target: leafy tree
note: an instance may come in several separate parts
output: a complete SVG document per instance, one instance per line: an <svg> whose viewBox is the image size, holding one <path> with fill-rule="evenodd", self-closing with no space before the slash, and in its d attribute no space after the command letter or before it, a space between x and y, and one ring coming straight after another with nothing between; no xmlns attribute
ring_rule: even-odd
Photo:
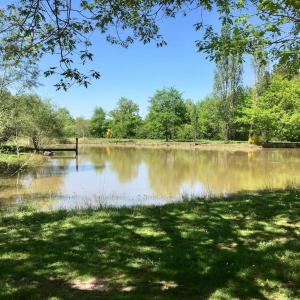
<svg viewBox="0 0 300 300"><path fill-rule="evenodd" d="M186 102L186 106L187 114L189 122L190 130L190 138L191 138L195 141L198 139L199 135L199 117L198 108L196 104L191 100L187 100Z"/></svg>
<svg viewBox="0 0 300 300"><path fill-rule="evenodd" d="M270 61L277 61L278 67L286 71L288 75L298 74L300 66L300 44L299 40L300 34L300 5L298 0L277 0L273 1L257 0L244 1L230 0L225 1L212 1L217 5L221 23L229 28L230 35L224 35L211 25L204 26L203 21L195 25L197 30L205 28L204 38L196 42L199 50L207 53L209 58L217 62L228 56L239 56L242 54L251 54L256 53L258 62L263 65Z"/></svg>
<svg viewBox="0 0 300 300"><path fill-rule="evenodd" d="M32 61L29 57L21 57L18 59L5 59L3 52L0 50L0 141L6 141L13 136L18 150L18 137L21 132L21 124L25 116L24 111L23 102L11 93L13 91L17 96L32 88L38 86L38 81L37 81L39 73L36 62Z"/></svg>
<svg viewBox="0 0 300 300"><path fill-rule="evenodd" d="M222 120L223 128L223 136L226 141L233 138L234 134L234 126L233 126L238 97L238 93L239 93L241 89L242 73L242 61L240 55L231 55L224 57L218 61L215 76L214 90L215 94L219 99L220 109L220 116ZM221 33L224 38L231 38L231 33L228 26L222 26Z"/></svg>
<svg viewBox="0 0 300 300"><path fill-rule="evenodd" d="M44 101L36 95L23 95L19 97L21 97L23 104L24 102L25 115L23 127L23 131L24 135L29 136L36 150L40 148L44 140L48 140L54 138L63 137L64 132L60 122L57 116L57 112L54 108L50 101Z"/></svg>
<svg viewBox="0 0 300 300"><path fill-rule="evenodd" d="M300 141L300 80L299 76L290 81L279 74L274 74L271 78L269 85L263 93L258 97L256 106L251 107L250 109L246 109L248 118L253 125L253 129L256 134L262 136L263 141L267 142L273 139L293 141Z"/></svg>
<svg viewBox="0 0 300 300"><path fill-rule="evenodd" d="M234 115L233 124L233 133L234 131L233 139L236 140L245 140L243 141L249 140L249 134L252 130L252 126L249 122L249 120L248 116L245 112L247 109L253 105L253 89L247 88L240 88L238 93L237 94L236 106Z"/></svg>
<svg viewBox="0 0 300 300"><path fill-rule="evenodd" d="M37 149L41 146L42 142L46 139L58 138L62 139L67 137L74 136L74 121L67 109L63 108L58 109L48 101L44 101L38 95L28 94L12 95L8 92L0 94L0 106L1 110L0 117L0 134L1 140L6 141L13 138L18 149L18 138L21 136L26 136L30 138L35 148Z"/></svg>
<svg viewBox="0 0 300 300"><path fill-rule="evenodd" d="M10 126L12 118L11 109L11 99L12 95L7 90L0 93L0 142L3 141L7 141L11 134L10 131Z"/></svg>
<svg viewBox="0 0 300 300"><path fill-rule="evenodd" d="M185 123L178 128L176 136L177 139L186 140L193 140L195 143L199 136L199 121L198 119L199 115L198 110L198 106L190 99L189 99L185 101L186 111L187 112L186 117Z"/></svg>
<svg viewBox="0 0 300 300"><path fill-rule="evenodd" d="M29 116L25 112L25 108L26 108L24 104L23 97L19 96L14 96L7 92L6 93L2 92L0 95L0 100L1 116L0 121L1 139L6 142L8 139L13 138L18 152L18 140L19 136L23 133L24 129L24 124Z"/></svg>
<svg viewBox="0 0 300 300"><path fill-rule="evenodd" d="M94 112L89 124L89 129L92 136L97 137L103 137L105 133L107 128L106 127L105 117L106 117L104 110L100 107L96 107L94 110Z"/></svg>
<svg viewBox="0 0 300 300"><path fill-rule="evenodd" d="M59 108L56 112L56 118L59 124L60 129L61 127L61 132L62 138L74 137L75 135L75 121L73 117L71 115L69 111L65 108Z"/></svg>
<svg viewBox="0 0 300 300"><path fill-rule="evenodd" d="M112 110L109 114L111 118L111 125L112 133L113 137L122 138L131 138L136 136L137 130L141 122L141 118L138 113L139 113L139 108L137 104L130 100L126 98L122 97L118 102L116 109Z"/></svg>
<svg viewBox="0 0 300 300"><path fill-rule="evenodd" d="M86 73L76 67L77 63L85 64L93 59L92 44L90 37L92 32L98 31L106 35L107 40L111 43L127 47L136 40L146 43L156 40L157 46L164 46L166 42L160 33L158 22L163 17L174 17L179 13L186 15L192 10L214 10L218 13L220 24L229 26L230 36L225 36L217 32L219 27L208 23L202 16L194 26L196 30L204 30L203 37L196 42L198 50L207 53L210 59L217 62L230 55L252 54L260 47L267 48L268 60L278 61L281 66L294 74L298 72L300 64L299 54L300 50L299 37L300 25L299 0L278 0L274 1L256 0L225 0L221 1L211 0L204 1L192 0L141 0L121 1L117 0L107 1L91 0L67 1L63 0L49 1L21 0L17 2L10 1L0 12L0 34L2 38L1 50L6 60L18 59L22 57L29 57L38 60L46 54L53 54L58 55L59 63L45 71L45 76L56 74L61 75L61 80L56 84L57 88L67 89L73 81L88 87L91 78L100 78L98 71L92 69ZM260 57L261 62L266 58Z"/></svg>
<svg viewBox="0 0 300 300"><path fill-rule="evenodd" d="M159 137L164 136L166 141L172 138L176 138L176 130L179 126L184 124L187 120L187 116L186 107L180 92L173 88L158 90L150 100L149 115L148 113L147 120L148 125Z"/></svg>
<svg viewBox="0 0 300 300"><path fill-rule="evenodd" d="M221 122L219 112L219 100L212 96L208 96L210 97L206 97L203 101L199 102L198 107L199 115L198 117L199 121L199 125L200 137L204 139L220 139L221 137Z"/></svg>
<svg viewBox="0 0 300 300"><path fill-rule="evenodd" d="M23 57L16 61L14 60L7 60L2 56L0 51L0 95L7 92L13 90L16 94L20 94L33 88L39 86L38 81L39 71L37 66L35 62L30 59Z"/></svg>
<svg viewBox="0 0 300 300"><path fill-rule="evenodd" d="M89 120L88 120L83 117L79 117L75 118L75 132L76 136L84 138L88 136L89 136Z"/></svg>

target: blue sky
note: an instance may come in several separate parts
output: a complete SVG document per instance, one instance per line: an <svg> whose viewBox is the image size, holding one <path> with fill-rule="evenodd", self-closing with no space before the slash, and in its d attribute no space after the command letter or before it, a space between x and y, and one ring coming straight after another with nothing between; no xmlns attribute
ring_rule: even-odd
<svg viewBox="0 0 300 300"><path fill-rule="evenodd" d="M87 89L79 86L74 86L66 92L62 91L57 91L53 85L57 82L57 78L40 79L43 85L35 91L45 98L49 98L59 106L68 108L73 116L90 117L95 106L102 106L106 112L113 109L120 97L124 96L138 103L140 107L140 112L143 117L146 113L149 99L156 90L165 87L174 87L183 93L183 98L190 98L196 101L201 100L212 91L215 65L205 58L205 54L196 52L195 41L201 38L201 34L193 29L193 24L199 21L199 11L195 11L186 17L179 16L174 19L170 19L160 22L161 32L169 44L162 48L156 48L155 43L146 45L136 42L127 49L107 43L104 37L97 34L92 37L93 44L94 60L88 67L99 70L102 76L100 80L95 80ZM251 85L253 80L250 64L246 62L244 69L244 84ZM41 63L42 69L49 65L53 66L58 62L55 58L48 56ZM205 21L212 23L217 23L217 15L208 12L204 14Z"/></svg>

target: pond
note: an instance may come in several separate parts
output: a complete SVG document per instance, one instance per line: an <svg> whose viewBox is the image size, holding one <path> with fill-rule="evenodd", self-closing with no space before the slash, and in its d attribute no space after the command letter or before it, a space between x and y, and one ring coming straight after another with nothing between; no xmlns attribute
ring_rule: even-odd
<svg viewBox="0 0 300 300"><path fill-rule="evenodd" d="M243 151L220 151L165 149L150 149L111 147L93 147L82 147L77 160L65 154L51 158L42 166L24 173L9 177L0 177L0 207L32 206L41 210L66 209L104 206L161 205L175 201L179 201L196 196L204 196L225 195L247 190L259 190L269 188L283 188L291 184L300 185L300 149L267 149L247 152Z"/></svg>

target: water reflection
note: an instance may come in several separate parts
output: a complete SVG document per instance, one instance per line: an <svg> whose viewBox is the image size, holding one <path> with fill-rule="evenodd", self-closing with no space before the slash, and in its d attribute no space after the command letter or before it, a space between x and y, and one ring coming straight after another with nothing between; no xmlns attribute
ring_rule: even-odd
<svg viewBox="0 0 300 300"><path fill-rule="evenodd" d="M42 209L54 209L64 207L98 206L99 204L112 205L160 204L181 199L183 195L223 194L246 190L256 190L268 187L277 188L283 188L289 183L300 184L300 150L295 149L287 150L266 150L251 152L208 151L191 150L116 148L89 147L81 150L78 160L79 171L76 170L76 160L65 157L51 159L42 167L32 170L28 173L7 178L0 176L0 206L11 206L29 203Z"/></svg>

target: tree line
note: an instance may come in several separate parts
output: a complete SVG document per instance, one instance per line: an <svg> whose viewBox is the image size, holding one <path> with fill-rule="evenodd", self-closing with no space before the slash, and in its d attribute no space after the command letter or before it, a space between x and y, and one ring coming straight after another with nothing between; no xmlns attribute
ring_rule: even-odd
<svg viewBox="0 0 300 300"><path fill-rule="evenodd" d="M195 141L199 139L218 140L248 140L252 142L268 142L272 140L291 141L300 141L300 78L287 79L283 75L275 73L271 75L266 73L259 84L253 88L239 86L233 91L226 91L222 88L217 86L212 94L201 101L194 102L190 99L184 99L181 93L174 88L166 88L156 91L149 101L148 113L144 119L140 117L138 105L128 98L121 98L115 109L107 113L100 107L95 108L93 116L87 123L90 135L94 137L137 138L143 138L173 140L191 140ZM224 83L215 82L215 85ZM216 77L220 76L216 72Z"/></svg>
<svg viewBox="0 0 300 300"><path fill-rule="evenodd" d="M18 145L18 137L29 137L33 146L37 149L48 140L54 138L64 141L68 138L76 136L82 137L111 138L138 138L195 141L200 139L217 140L248 140L253 143L275 140L288 141L300 141L300 77L287 78L285 74L276 69L270 75L264 66L254 64L256 80L252 88L244 87L242 83L242 62L236 57L228 56L218 63L216 68L213 92L201 101L195 102L190 99L184 99L182 93L174 88L164 88L156 91L149 101L148 112L144 118L140 117L138 104L132 100L122 97L112 111L106 112L100 107L96 107L91 118L87 119L82 117L74 118L66 108L59 108L49 101L45 101L36 95L22 93L15 95L4 89L0 90L0 142L11 139Z"/></svg>
<svg viewBox="0 0 300 300"><path fill-rule="evenodd" d="M114 138L143 138L173 140L196 140L200 139L221 140L250 140L250 142L267 142L271 140L300 141L300 83L299 70L295 73L293 68L286 68L279 60L274 67L272 73L268 73L268 52L265 43L258 43L251 51L255 82L252 88L244 86L242 81L243 71L243 51L238 51L240 42L231 26L225 22L222 27L217 40L226 41L222 44L225 48L215 61L216 65L213 92L201 101L194 102L190 99L184 99L182 93L174 88L158 89L150 99L147 115L143 118L139 115L139 105L132 100L122 97L118 102L116 108L109 112L105 112L101 107L96 107L91 119L79 118L73 118L67 108L59 108L50 102L42 100L38 95L26 94L23 90L29 90L38 85L37 79L39 74L37 66L24 53L23 60L18 63L9 59L3 59L0 65L0 142L13 139L17 146L19 137L26 135L37 150L46 139L56 138L64 140L75 135L83 137L88 136ZM226 44L231 41L234 45L235 51L226 51ZM0 56L6 53L3 48ZM12 95L11 90L18 91Z"/></svg>

